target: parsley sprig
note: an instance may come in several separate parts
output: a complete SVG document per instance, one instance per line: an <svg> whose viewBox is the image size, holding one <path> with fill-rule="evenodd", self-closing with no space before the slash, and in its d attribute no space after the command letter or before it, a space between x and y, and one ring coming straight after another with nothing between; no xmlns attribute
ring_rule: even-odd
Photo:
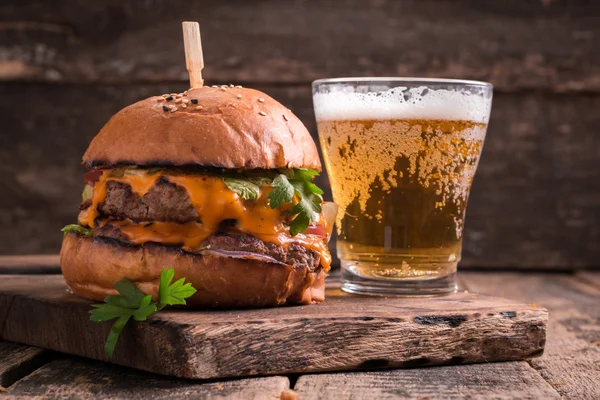
<svg viewBox="0 0 600 400"><path fill-rule="evenodd" d="M104 349L109 358L112 358L120 334L127 323L132 318L137 321L144 321L152 314L169 305L186 305L185 299L196 293L196 289L189 283L185 283L185 277L171 283L175 273L174 269L168 269L162 268L159 286L159 302L152 301L152 296L144 294L127 278L115 283L115 288L121 295L107 296L104 304L93 304L90 319L95 322L104 322L116 319L107 338Z"/></svg>
<svg viewBox="0 0 600 400"><path fill-rule="evenodd" d="M268 176L223 177L223 181L230 190L236 193L245 200L255 200L259 197L261 185L268 184L274 189L267 196L271 209L281 207L283 203L292 203L295 195L298 201L291 209L291 214L294 218L290 225L290 232L293 236L306 230L309 224L316 222L317 214L321 212L321 204L323 191L311 181L320 173L314 169L303 168L282 170L277 173L269 173Z"/></svg>
<svg viewBox="0 0 600 400"><path fill-rule="evenodd" d="M266 196L269 200L271 209L280 207L283 202L288 203L292 202L295 194L298 198L298 202L291 208L291 215L295 216L290 226L290 232L292 236L307 229L309 224L317 221L317 214L321 212L321 204L323 191L311 182L315 176L319 175L318 171L310 169L294 169L288 171L284 174L277 175L271 184L273 190Z"/></svg>

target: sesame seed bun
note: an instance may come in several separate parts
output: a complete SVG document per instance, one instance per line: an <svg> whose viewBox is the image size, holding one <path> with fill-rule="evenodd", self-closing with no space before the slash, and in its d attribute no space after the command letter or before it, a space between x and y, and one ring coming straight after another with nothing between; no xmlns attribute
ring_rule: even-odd
<svg viewBox="0 0 600 400"><path fill-rule="evenodd" d="M183 94L169 97L157 96L140 101L123 109L113 116L92 141L83 157L83 164L88 167L112 167L122 165L158 166L198 166L243 169L312 168L321 171L321 166L316 146L309 133L300 120L283 105L260 91L237 87L204 87L190 90Z"/></svg>
<svg viewBox="0 0 600 400"><path fill-rule="evenodd" d="M63 275L67 284L77 296L101 302L107 295L118 295L113 283L127 277L143 292L152 295L154 300L158 300L158 289L161 271L164 266L175 269L175 280L183 277L197 289L197 293L187 300L187 307L261 307L288 304L310 304L324 301L324 282L325 274L322 268L314 272L305 267L296 268L286 265L250 260L186 253L176 248L150 243L143 246L127 246L113 240L99 237L92 238L70 233L64 237L61 251L60 260Z"/></svg>

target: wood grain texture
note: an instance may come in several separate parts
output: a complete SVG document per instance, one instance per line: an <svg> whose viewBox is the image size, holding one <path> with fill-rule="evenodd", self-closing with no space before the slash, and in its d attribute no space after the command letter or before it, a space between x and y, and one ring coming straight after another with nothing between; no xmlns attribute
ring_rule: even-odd
<svg viewBox="0 0 600 400"><path fill-rule="evenodd" d="M506 399L561 399L560 395L532 368L525 362L513 362L509 363L498 363L402 370L355 373L325 374L300 376L293 389L300 399L379 399L383 400L392 399Z"/></svg>
<svg viewBox="0 0 600 400"><path fill-rule="evenodd" d="M507 274L463 273L462 275L470 291L483 291L501 296L507 296L548 309L550 314L546 353L540 358L529 362L564 398L575 399L600 399L600 331L598 327L600 323L600 289L579 280L574 277L560 274Z"/></svg>
<svg viewBox="0 0 600 400"><path fill-rule="evenodd" d="M210 399L223 400L230 399L269 400L278 399L281 392L289 388L289 378L279 376L203 383L169 378L97 362L78 359L61 359L49 363L9 388L9 395L19 398L51 399L58 398L81 399L156 399L160 400L175 399Z"/></svg>
<svg viewBox="0 0 600 400"><path fill-rule="evenodd" d="M594 1L536 1L532 0L486 1L385 0L305 1L210 1L156 0L148 3L131 0L102 0L91 5L85 0L66 0L59 2L4 0L0 8L2 22L0 32L0 78L6 80L33 80L55 82L96 82L183 81L187 79L180 25L183 20L197 20L201 24L206 67L203 74L209 80L248 82L306 83L319 78L337 76L439 76L490 80L498 90L541 89L556 91L600 91L600 53L598 49L600 8Z"/></svg>
<svg viewBox="0 0 600 400"><path fill-rule="evenodd" d="M463 294L427 299L411 299L349 296L338 290L328 290L326 302L319 305L252 310L214 311L169 311L156 314L145 323L133 324L124 331L117 346L113 362L152 372L188 378L209 378L367 368L414 367L441 364L455 364L488 361L515 360L539 356L544 348L547 313L541 309L499 298ZM4 319L1 338L104 361L103 346L110 324L98 325L89 321L89 303L68 294L60 276L6 276L0 282L0 302L12 299Z"/></svg>
<svg viewBox="0 0 600 400"><path fill-rule="evenodd" d="M576 274L576 278L580 280L581 281L594 286L600 289L600 272L596 271L588 271L584 270L582 271L578 271Z"/></svg>
<svg viewBox="0 0 600 400"><path fill-rule="evenodd" d="M600 95L551 95L515 93L496 95L488 135L468 206L462 267L508 267L569 269L600 266L600 171L597 167L600 155L600 115ZM0 192L6 194L0 197L0 254L58 252L62 238L60 228L75 221L82 185L83 170L79 163L88 143L113 113L128 104L151 95L185 89L184 85L64 86L2 84L0 88L0 111L3 123L0 129ZM306 87L285 87L259 86L293 110L305 123L312 134L316 134L310 89ZM326 190L326 198L332 198L324 175L318 184Z"/></svg>
<svg viewBox="0 0 600 400"><path fill-rule="evenodd" d="M60 273L59 254L53 255L28 255L6 256L0 256L0 274L43 274Z"/></svg>
<svg viewBox="0 0 600 400"><path fill-rule="evenodd" d="M0 386L5 388L11 385L16 381L27 375L41 366L50 360L52 356L51 352L39 348L27 346L0 340Z"/></svg>

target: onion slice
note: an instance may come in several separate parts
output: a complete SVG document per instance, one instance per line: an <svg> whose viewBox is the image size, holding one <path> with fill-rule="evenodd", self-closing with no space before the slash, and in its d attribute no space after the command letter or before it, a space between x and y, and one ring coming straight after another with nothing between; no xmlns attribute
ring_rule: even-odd
<svg viewBox="0 0 600 400"><path fill-rule="evenodd" d="M322 206L322 212L326 222L326 228L328 237L331 237L335 223L339 207L338 205L332 202L324 202Z"/></svg>
<svg viewBox="0 0 600 400"><path fill-rule="evenodd" d="M273 263L283 265L289 265L279 261L272 257L267 255L249 252L243 251L237 251L214 249L206 249L198 252L203 255L211 255L215 256L232 258L243 259L248 259L265 262Z"/></svg>

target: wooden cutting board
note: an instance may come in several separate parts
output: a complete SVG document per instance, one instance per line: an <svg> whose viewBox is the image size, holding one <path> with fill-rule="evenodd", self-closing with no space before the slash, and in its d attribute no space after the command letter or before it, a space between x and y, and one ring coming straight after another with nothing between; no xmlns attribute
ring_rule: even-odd
<svg viewBox="0 0 600 400"><path fill-rule="evenodd" d="M250 310L204 311L178 310L164 311L141 323L133 323L125 328L115 352L113 363L162 374L188 378L215 378L322 371L422 366L512 360L519 360L541 355L544 349L548 316L546 310L500 298L464 293L434 298L392 298L355 296L343 293L334 284L327 291L325 302L319 305ZM90 302L78 298L68 293L61 275L2 275L0 281L0 338L7 340L104 361L103 345L111 324L98 324L89 321Z"/></svg>

